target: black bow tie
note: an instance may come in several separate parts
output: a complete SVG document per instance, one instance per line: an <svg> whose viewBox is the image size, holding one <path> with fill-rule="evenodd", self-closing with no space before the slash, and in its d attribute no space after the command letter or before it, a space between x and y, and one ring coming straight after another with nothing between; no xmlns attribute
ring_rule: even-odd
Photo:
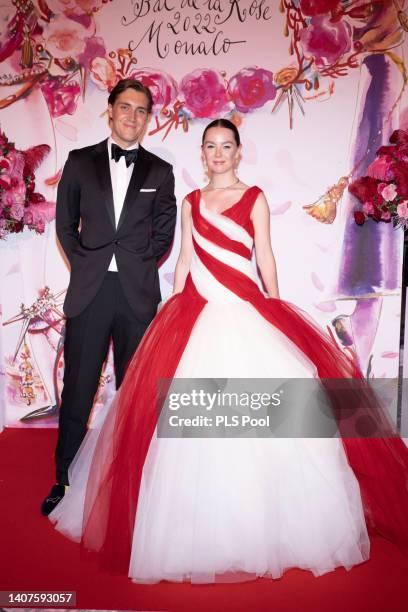
<svg viewBox="0 0 408 612"><path fill-rule="evenodd" d="M128 167L136 161L138 153L138 148L127 150L122 149L121 147L114 143L112 143L111 148L111 158L118 162L121 156L125 156L126 166Z"/></svg>

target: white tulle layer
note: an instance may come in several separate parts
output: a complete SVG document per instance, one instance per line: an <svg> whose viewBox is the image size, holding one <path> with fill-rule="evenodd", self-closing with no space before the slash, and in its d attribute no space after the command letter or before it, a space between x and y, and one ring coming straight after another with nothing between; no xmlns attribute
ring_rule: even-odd
<svg viewBox="0 0 408 612"><path fill-rule="evenodd" d="M150 446L144 469L134 531L129 575L135 582L150 583L165 580L202 583L253 579L258 576L280 577L285 570L292 567L307 569L317 576L342 566L348 569L368 559L369 544L358 483L347 461L341 442L337 439L186 439L158 439L155 435ZM208 303L199 317L177 370L177 377L251 378L313 377L316 369L282 334L263 319L248 302L236 301L227 303ZM76 540L81 538L83 503L90 462L99 427L88 433L70 471L71 486L65 497L50 516L59 531Z"/></svg>

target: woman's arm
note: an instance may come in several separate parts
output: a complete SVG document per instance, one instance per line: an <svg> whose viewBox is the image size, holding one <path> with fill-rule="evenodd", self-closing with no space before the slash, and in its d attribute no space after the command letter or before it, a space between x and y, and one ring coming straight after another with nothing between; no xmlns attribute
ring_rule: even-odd
<svg viewBox="0 0 408 612"><path fill-rule="evenodd" d="M254 243L257 263L263 282L268 294L272 298L279 298L279 294L276 264L271 245L270 232L270 213L268 204L263 193L260 193L253 207L251 214L251 219L253 223L255 234Z"/></svg>
<svg viewBox="0 0 408 612"><path fill-rule="evenodd" d="M191 205L185 198L182 203L181 216L181 243L180 252L175 269L173 289L173 294L179 293L183 290L190 267L192 250L192 236L191 213Z"/></svg>

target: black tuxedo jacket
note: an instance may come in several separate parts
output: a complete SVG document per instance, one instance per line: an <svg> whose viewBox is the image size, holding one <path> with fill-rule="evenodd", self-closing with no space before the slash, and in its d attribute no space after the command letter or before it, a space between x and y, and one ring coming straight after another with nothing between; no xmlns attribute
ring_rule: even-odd
<svg viewBox="0 0 408 612"><path fill-rule="evenodd" d="M91 301L99 290L112 258L115 253L120 281L124 292L134 312L141 321L149 322L156 313L157 305L161 298L157 262L167 251L173 240L176 217L176 206L172 166L160 158L140 147L116 229L107 139L99 144L71 151L66 162L58 188L56 215L56 229L58 238L71 265L71 277L64 305L65 314L69 317L77 316Z"/></svg>

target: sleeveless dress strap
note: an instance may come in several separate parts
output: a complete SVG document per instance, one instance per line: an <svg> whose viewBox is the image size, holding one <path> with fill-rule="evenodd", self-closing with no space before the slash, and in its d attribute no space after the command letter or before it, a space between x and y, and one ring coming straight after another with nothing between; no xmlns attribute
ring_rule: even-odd
<svg viewBox="0 0 408 612"><path fill-rule="evenodd" d="M185 199L193 206L195 205L199 197L199 194L200 190L198 189L196 189L185 196Z"/></svg>
<svg viewBox="0 0 408 612"><path fill-rule="evenodd" d="M253 239L254 236L254 229L250 217L253 207L258 196L263 191L257 186L253 186L248 188L243 197L236 206L234 206L222 213L224 215L243 227Z"/></svg>

